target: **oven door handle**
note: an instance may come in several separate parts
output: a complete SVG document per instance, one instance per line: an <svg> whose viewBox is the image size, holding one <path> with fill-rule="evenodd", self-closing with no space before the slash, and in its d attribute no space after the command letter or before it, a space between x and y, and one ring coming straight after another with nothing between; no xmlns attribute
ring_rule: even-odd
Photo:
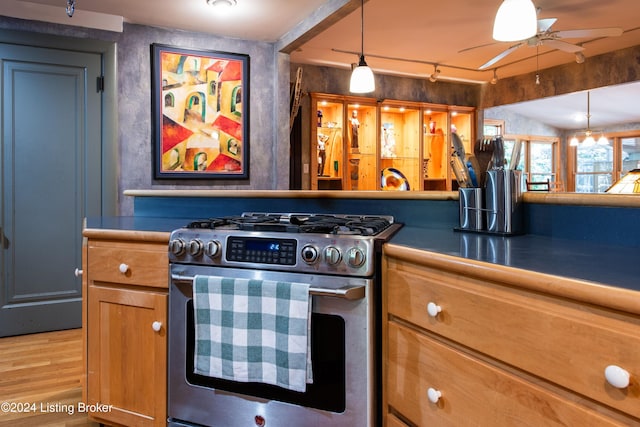
<svg viewBox="0 0 640 427"><path fill-rule="evenodd" d="M349 300L356 300L365 298L366 286L364 285L348 285L340 288L328 288L310 287L309 290L310 294L314 296L324 296L341 298ZM189 276L172 275L171 277L173 283L177 284L192 285L194 278Z"/></svg>

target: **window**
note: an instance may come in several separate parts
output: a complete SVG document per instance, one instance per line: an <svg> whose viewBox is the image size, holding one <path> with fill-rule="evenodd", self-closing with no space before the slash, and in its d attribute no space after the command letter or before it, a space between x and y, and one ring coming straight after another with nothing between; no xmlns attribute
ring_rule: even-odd
<svg viewBox="0 0 640 427"><path fill-rule="evenodd" d="M621 138L621 144L622 148L621 153L621 163L620 168L622 177L634 169L640 169L640 137L627 137L625 138Z"/></svg>
<svg viewBox="0 0 640 427"><path fill-rule="evenodd" d="M484 121L483 132L484 136L494 136L503 135L505 127L504 121L500 120L486 119Z"/></svg>
<svg viewBox="0 0 640 427"><path fill-rule="evenodd" d="M610 144L604 145L597 144L586 147L582 144L575 148L575 191L585 193L602 193L622 177L632 170L640 168L640 135L638 131L606 134Z"/></svg>
<svg viewBox="0 0 640 427"><path fill-rule="evenodd" d="M582 193L599 193L604 192L612 185L613 177L613 147L609 145L593 145L589 146L579 145L576 150L577 162L575 184L575 191Z"/></svg>
<svg viewBox="0 0 640 427"><path fill-rule="evenodd" d="M548 180L551 181L555 181L554 163L553 147L553 143L532 141L529 144L529 152L530 158L528 172L529 181L539 182Z"/></svg>
<svg viewBox="0 0 640 427"><path fill-rule="evenodd" d="M517 140L520 140L521 150L517 167L515 169L522 171L526 180L536 182L542 182L548 180L553 183L555 183L554 188L562 188L557 173L557 160L559 139L555 138L541 137L534 139L528 139L513 135L505 135L504 140L506 165L509 165L511 161L513 150Z"/></svg>

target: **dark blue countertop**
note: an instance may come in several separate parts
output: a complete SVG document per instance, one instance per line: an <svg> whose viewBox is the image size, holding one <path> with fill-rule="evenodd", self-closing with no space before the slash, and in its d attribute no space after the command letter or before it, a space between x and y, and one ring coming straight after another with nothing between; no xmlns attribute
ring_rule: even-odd
<svg viewBox="0 0 640 427"><path fill-rule="evenodd" d="M182 227L194 219L176 218L146 217L123 216L121 217L90 217L86 219L86 228L91 229L108 230L135 231L170 232L175 229Z"/></svg>
<svg viewBox="0 0 640 427"><path fill-rule="evenodd" d="M606 285L640 291L640 258L636 248L611 245L534 235L502 236L455 231L451 228L429 228L404 226L390 241L398 245L474 260L564 277L591 281ZM87 219L86 228L112 230L170 232L185 225L192 219L178 218L143 217L100 217Z"/></svg>
<svg viewBox="0 0 640 427"><path fill-rule="evenodd" d="M413 248L469 259L564 277L591 281L606 285L640 291L640 257L636 248L618 246L533 235L525 235L503 236L456 231L452 229L411 227L404 227L392 238L392 243Z"/></svg>

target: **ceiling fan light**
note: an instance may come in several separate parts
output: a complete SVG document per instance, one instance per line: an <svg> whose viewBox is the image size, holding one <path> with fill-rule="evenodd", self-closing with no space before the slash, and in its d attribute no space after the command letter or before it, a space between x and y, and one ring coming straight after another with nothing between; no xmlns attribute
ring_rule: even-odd
<svg viewBox="0 0 640 427"><path fill-rule="evenodd" d="M601 135L597 141L597 145L606 146L604 145L609 145L609 142L607 138L603 135Z"/></svg>
<svg viewBox="0 0 640 427"><path fill-rule="evenodd" d="M367 65L363 56L361 56L358 66L353 69L350 81L350 92L355 93L367 93L375 91L375 78L372 69Z"/></svg>
<svg viewBox="0 0 640 427"><path fill-rule="evenodd" d="M531 0L504 0L499 8L494 22L493 33L493 38L498 41L503 41L510 42L524 40L534 36L537 32L537 16L535 7Z"/></svg>

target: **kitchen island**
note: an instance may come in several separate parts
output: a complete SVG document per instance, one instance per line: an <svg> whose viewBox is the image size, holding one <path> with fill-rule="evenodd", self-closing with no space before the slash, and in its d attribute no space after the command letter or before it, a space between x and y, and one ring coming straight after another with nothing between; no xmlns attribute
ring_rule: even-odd
<svg viewBox="0 0 640 427"><path fill-rule="evenodd" d="M457 194L448 192L419 196L400 193L382 197L361 192L355 198L310 192L265 192L260 195L218 192L153 192L135 193L138 208L134 217L87 218L84 237L115 247L114 255L128 240L136 254L150 244L153 252L165 250L170 232L193 219L251 211L263 211L277 203L283 211L393 214L406 225L384 247L383 275L384 349L385 382L383 407L387 425L398 426L439 422L449 426L471 417L495 425L509 425L520 416L550 425L575 422L602 425L627 425L640 423L638 378L640 374L638 355L640 330L640 263L635 262L637 227L627 231L614 230L617 225L630 223L640 204L628 206L626 197L620 208L623 219L606 227L609 238L599 242L597 233L588 232L591 226L574 227L568 235L557 216L549 223L540 225L540 220L551 218L544 210L549 195L528 195L529 202L538 208L528 224L540 232L508 237L457 231ZM110 295L94 294L102 305L116 297L117 285L126 293L149 292L160 305L140 306L140 313L157 311L163 325L167 291L144 279L141 283L128 283L126 277L109 281L93 280L95 265L88 265L85 275L93 289L115 286ZM166 338L163 327L146 320L156 359L162 365L166 354ZM602 369L611 364L630 372L630 386L620 389L607 384ZM148 426L160 422L166 406L139 409L154 414ZM428 374L439 371L441 378L452 378L452 388L448 389ZM572 197L559 209L585 208ZM593 206L601 215L611 215L611 206ZM427 308L431 301L436 306L433 317ZM166 384L166 378L153 377L158 385ZM458 413L462 400L468 411ZM441 360L442 367L434 366L430 361ZM84 330L98 331L95 325ZM129 403L118 402L125 409Z"/></svg>

